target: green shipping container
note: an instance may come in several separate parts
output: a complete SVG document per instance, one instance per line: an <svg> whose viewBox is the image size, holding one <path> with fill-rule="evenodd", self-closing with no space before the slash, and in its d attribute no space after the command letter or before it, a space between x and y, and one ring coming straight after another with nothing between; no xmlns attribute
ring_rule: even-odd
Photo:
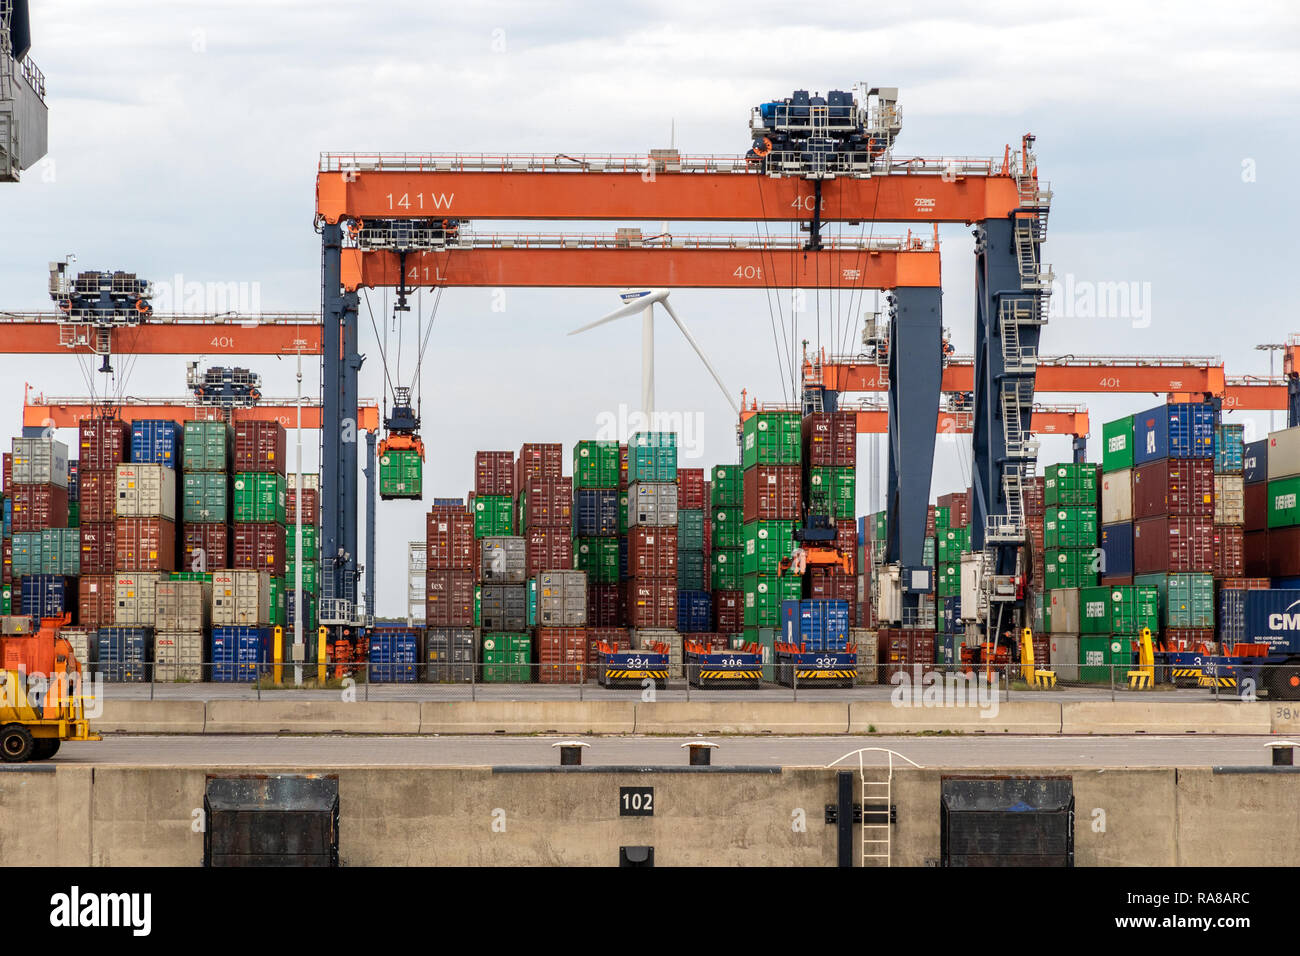
<svg viewBox="0 0 1300 956"><path fill-rule="evenodd" d="M229 521L230 498L228 475L223 472L187 472L182 473L182 521L189 523L225 523ZM278 476L262 476L272 480L269 491L273 494L275 478L281 482L279 491L283 493L283 480ZM270 517L258 519L241 519L271 521ZM242 475L237 478L249 479L250 475Z"/></svg>
<svg viewBox="0 0 1300 956"><path fill-rule="evenodd" d="M170 574L170 580L175 581L197 581L212 584L213 576L211 572L190 572L174 572Z"/></svg>
<svg viewBox="0 0 1300 956"><path fill-rule="evenodd" d="M615 538L580 537L573 540L574 569L587 572L589 582L593 584L616 584L619 580L619 541Z"/></svg>
<svg viewBox="0 0 1300 956"><path fill-rule="evenodd" d="M302 529L304 557L311 562L319 558L319 530L317 526L308 524L303 524ZM291 560L296 554L297 543L296 526L291 521L287 524L286 541L286 555Z"/></svg>
<svg viewBox="0 0 1300 956"><path fill-rule="evenodd" d="M1136 635L1144 628L1149 628L1153 636L1159 635L1159 591L1154 586L1133 586L1108 587L1108 597L1110 612L1110 633Z"/></svg>
<svg viewBox="0 0 1300 956"><path fill-rule="evenodd" d="M960 595L960 565L955 563L945 563L938 566L936 570L936 578L935 583L937 596L941 598Z"/></svg>
<svg viewBox="0 0 1300 956"><path fill-rule="evenodd" d="M755 574L776 575L780 561L791 555L793 544L793 521L755 521L744 524L744 550L743 573L747 575Z"/></svg>
<svg viewBox="0 0 1300 956"><path fill-rule="evenodd" d="M935 538L925 538L923 541L923 565L933 568L937 566L937 543Z"/></svg>
<svg viewBox="0 0 1300 956"><path fill-rule="evenodd" d="M713 551L710 557L710 583L712 591L739 590L743 588L743 550L738 548L728 548Z"/></svg>
<svg viewBox="0 0 1300 956"><path fill-rule="evenodd" d="M1268 528L1282 528L1300 525L1300 475L1274 480L1268 482Z"/></svg>
<svg viewBox="0 0 1300 956"><path fill-rule="evenodd" d="M739 506L715 507L712 516L712 547L717 548L743 548L743 509Z"/></svg>
<svg viewBox="0 0 1300 956"><path fill-rule="evenodd" d="M935 557L939 564L952 563L959 563L961 554L969 550L969 528L940 528L936 527L936 548Z"/></svg>
<svg viewBox="0 0 1300 956"><path fill-rule="evenodd" d="M422 471L423 463L419 451L414 449L394 449L388 451L379 457L379 493L381 498L389 499L398 498L413 498L417 499L422 497Z"/></svg>
<svg viewBox="0 0 1300 956"><path fill-rule="evenodd" d="M16 579L26 575L39 574L42 561L43 545L41 532L15 532L12 536L12 553L11 576Z"/></svg>
<svg viewBox="0 0 1300 956"><path fill-rule="evenodd" d="M780 627L780 608L783 601L801 599L802 580L799 576L754 575L746 574L742 580L745 597L743 627L774 628Z"/></svg>
<svg viewBox="0 0 1300 956"><path fill-rule="evenodd" d="M801 418L798 412L763 412L751 415L743 424L742 465L746 470L758 464L797 464L801 462Z"/></svg>
<svg viewBox="0 0 1300 956"><path fill-rule="evenodd" d="M849 467L816 466L809 469L807 496L810 510L819 514L826 514L837 520L854 518L856 511L856 495L855 468Z"/></svg>
<svg viewBox="0 0 1300 956"><path fill-rule="evenodd" d="M233 445L233 429L225 421L193 421L184 423L183 437L182 468L185 472L225 472L229 470Z"/></svg>
<svg viewBox="0 0 1300 956"><path fill-rule="evenodd" d="M1115 683L1127 682L1127 671L1131 665L1130 638L1111 635L1081 635L1079 639L1079 679L1084 682L1110 684L1113 672Z"/></svg>
<svg viewBox="0 0 1300 956"><path fill-rule="evenodd" d="M1044 517L1044 545L1046 549L1095 547L1099 540L1098 508L1090 506L1057 506L1047 508Z"/></svg>
<svg viewBox="0 0 1300 956"><path fill-rule="evenodd" d="M535 627L537 622L537 593L538 581L536 577L528 578L527 585L527 601L526 620L529 627Z"/></svg>
<svg viewBox="0 0 1300 956"><path fill-rule="evenodd" d="M887 537L887 513L882 511L875 514L868 525L875 528L874 541L884 541Z"/></svg>
<svg viewBox="0 0 1300 956"><path fill-rule="evenodd" d="M240 473L235 475L232 485L233 497L233 518L236 523L270 522L284 524L286 513L286 480L282 475L254 473Z"/></svg>
<svg viewBox="0 0 1300 956"><path fill-rule="evenodd" d="M7 585L0 589L0 615L9 616L12 612L12 587Z"/></svg>
<svg viewBox="0 0 1300 956"><path fill-rule="evenodd" d="M675 482L677 477L677 437L675 432L638 432L628 438L628 484L639 482Z"/></svg>
<svg viewBox="0 0 1300 956"><path fill-rule="evenodd" d="M481 585L476 583L474 591L474 627L481 627Z"/></svg>
<svg viewBox="0 0 1300 956"><path fill-rule="evenodd" d="M1079 505L1097 507L1099 502L1096 466L1089 463L1061 463L1050 467L1045 471L1044 488L1044 502L1048 508L1061 505Z"/></svg>
<svg viewBox="0 0 1300 956"><path fill-rule="evenodd" d="M1096 548L1087 549L1058 549L1047 551L1044 556L1045 586L1048 590L1091 587L1097 586L1099 554Z"/></svg>
<svg viewBox="0 0 1300 956"><path fill-rule="evenodd" d="M80 572L80 536L77 528L55 528L43 530L41 534L41 573L68 576L78 576Z"/></svg>
<svg viewBox="0 0 1300 956"><path fill-rule="evenodd" d="M1078 617L1080 634L1093 635L1108 635L1112 632L1111 617L1111 588L1103 586L1081 588L1079 592L1079 600Z"/></svg>
<svg viewBox="0 0 1300 956"><path fill-rule="evenodd" d="M1103 472L1111 472L1134 467L1134 416L1129 416L1103 425L1103 455L1102 466Z"/></svg>
<svg viewBox="0 0 1300 956"><path fill-rule="evenodd" d="M614 441L588 441L579 441L575 446L573 454L573 488L597 488L614 489L619 487L620 471L620 456L619 443Z"/></svg>
<svg viewBox="0 0 1300 956"><path fill-rule="evenodd" d="M509 536L514 534L514 502L510 496L502 495L477 496L474 500L475 538L482 538L492 536Z"/></svg>
<svg viewBox="0 0 1300 956"><path fill-rule="evenodd" d="M702 551L679 551L677 555L677 586L679 590L688 591L702 591L707 589L708 575L705 557Z"/></svg>
<svg viewBox="0 0 1300 956"><path fill-rule="evenodd" d="M627 490L621 490L619 494L618 525L618 531L619 537L626 537L628 530L628 504L629 496Z"/></svg>
<svg viewBox="0 0 1300 956"><path fill-rule="evenodd" d="M316 593L319 580L319 564L313 560L303 563L303 588ZM297 567L295 560L289 559L286 563L285 581L289 587L296 583Z"/></svg>
<svg viewBox="0 0 1300 956"><path fill-rule="evenodd" d="M270 625L284 627L286 619L285 579L272 576L270 580L269 598L270 616Z"/></svg>
<svg viewBox="0 0 1300 956"><path fill-rule="evenodd" d="M70 502L68 505L68 528L78 528L80 523L79 520L79 502Z"/></svg>
<svg viewBox="0 0 1300 956"><path fill-rule="evenodd" d="M710 503L713 508L741 508L743 504L743 472L739 465L729 465L727 466L714 466L711 473Z"/></svg>
<svg viewBox="0 0 1300 956"><path fill-rule="evenodd" d="M701 510L688 509L677 511L678 525L677 523L678 535L677 546L679 552L690 551L704 551L704 529L705 513Z"/></svg>
<svg viewBox="0 0 1300 956"><path fill-rule="evenodd" d="M486 632L482 638L482 673L484 683L531 683L532 669L529 665L531 658L531 637L525 633L499 632Z"/></svg>
<svg viewBox="0 0 1300 956"><path fill-rule="evenodd" d="M1211 628L1215 626L1215 595L1213 574L1168 574L1166 597L1166 625L1173 628Z"/></svg>
<svg viewBox="0 0 1300 956"><path fill-rule="evenodd" d="M937 536L941 538L942 536L939 532L950 528L950 508L946 506L936 506L935 511L935 519L934 523Z"/></svg>

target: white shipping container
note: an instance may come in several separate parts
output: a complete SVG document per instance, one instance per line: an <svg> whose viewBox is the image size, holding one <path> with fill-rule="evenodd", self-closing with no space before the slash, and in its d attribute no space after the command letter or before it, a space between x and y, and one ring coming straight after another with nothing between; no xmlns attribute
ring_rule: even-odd
<svg viewBox="0 0 1300 956"><path fill-rule="evenodd" d="M1123 469L1102 475L1100 524L1109 524L1133 521L1132 469Z"/></svg>
<svg viewBox="0 0 1300 956"><path fill-rule="evenodd" d="M319 490L320 484L320 478L318 474L304 473L302 477L303 481L303 488L306 490ZM287 489L296 490L297 486L297 474L291 469L286 477L287 485Z"/></svg>
<svg viewBox="0 0 1300 956"><path fill-rule="evenodd" d="M675 483L667 483L636 482L630 485L628 491L628 526L647 526L670 527L677 525L678 490Z"/></svg>
<svg viewBox="0 0 1300 956"><path fill-rule="evenodd" d="M204 632L200 630L158 630L155 635L154 648L154 680L162 682L187 681L203 681L203 658Z"/></svg>
<svg viewBox="0 0 1300 956"><path fill-rule="evenodd" d="M1244 508L1244 477L1240 475L1216 475L1214 479L1215 486L1214 495L1214 525L1245 525Z"/></svg>
<svg viewBox="0 0 1300 956"><path fill-rule="evenodd" d="M1300 475L1300 426L1269 433L1268 440L1268 479L1273 480Z"/></svg>
<svg viewBox="0 0 1300 956"><path fill-rule="evenodd" d="M1054 635L1061 634L1073 634L1077 636L1080 629L1079 622L1079 613L1080 593L1078 588L1069 588L1050 591L1050 633ZM1072 660L1077 660L1077 656Z"/></svg>
<svg viewBox="0 0 1300 956"><path fill-rule="evenodd" d="M882 624L898 624L901 620L901 585L898 565L882 567L875 581L876 619Z"/></svg>
<svg viewBox="0 0 1300 956"><path fill-rule="evenodd" d="M93 651L97 649L97 639L92 637L92 631L82 628L60 628L59 636L69 641L75 658L81 666L84 674L89 664L95 663L91 656Z"/></svg>
<svg viewBox="0 0 1300 956"><path fill-rule="evenodd" d="M669 645L669 679L681 679L683 675L683 639L680 633L675 630L659 629L637 629L630 632L633 650L647 649L652 643L660 643Z"/></svg>
<svg viewBox="0 0 1300 956"><path fill-rule="evenodd" d="M12 481L16 484L51 484L65 489L68 485L68 449L65 444L50 438L13 438L11 446L12 458Z"/></svg>
<svg viewBox="0 0 1300 956"><path fill-rule="evenodd" d="M1050 638L1050 668L1056 674L1058 681L1077 681L1079 677L1079 634L1053 634Z"/></svg>
<svg viewBox="0 0 1300 956"><path fill-rule="evenodd" d="M156 591L161 575L156 572L143 572L139 573L118 573L115 582L115 610L114 623L118 626L134 626L153 627L156 619Z"/></svg>
<svg viewBox="0 0 1300 956"><path fill-rule="evenodd" d="M202 581L177 581L165 580L158 583L156 591L156 619L155 626L158 630L177 631L200 631L208 626L212 601L212 585Z"/></svg>
<svg viewBox="0 0 1300 956"><path fill-rule="evenodd" d="M870 630L851 628L849 632L849 642L855 645L857 653L857 666L858 670L857 679L857 684L876 684L878 679L877 668L878 645L876 632Z"/></svg>
<svg viewBox="0 0 1300 956"><path fill-rule="evenodd" d="M587 576L585 571L577 570L543 571L539 576L537 591L537 615L539 627L581 627L586 625L587 597Z"/></svg>
<svg viewBox="0 0 1300 956"><path fill-rule="evenodd" d="M127 464L116 466L116 493L115 516L120 517L160 518L175 521L177 493L176 482L176 471L160 464Z"/></svg>
<svg viewBox="0 0 1300 956"><path fill-rule="evenodd" d="M227 625L270 625L270 572L253 570L221 570L213 572L211 622L214 626Z"/></svg>
<svg viewBox="0 0 1300 956"><path fill-rule="evenodd" d="M983 619L986 610L981 607L984 576L988 568L988 552L966 552L961 555L960 574L960 612L962 621L975 621Z"/></svg>

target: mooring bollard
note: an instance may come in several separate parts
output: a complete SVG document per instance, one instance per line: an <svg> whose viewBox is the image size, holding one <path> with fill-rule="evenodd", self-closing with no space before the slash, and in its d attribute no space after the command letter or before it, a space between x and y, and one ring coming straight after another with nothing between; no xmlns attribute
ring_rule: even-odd
<svg viewBox="0 0 1300 956"><path fill-rule="evenodd" d="M719 746L715 743L704 741L691 741L681 745L682 748L689 750L689 765L694 766L711 766L711 751Z"/></svg>
<svg viewBox="0 0 1300 956"><path fill-rule="evenodd" d="M1294 766L1294 748L1299 745L1295 742L1285 740L1267 743L1272 752L1271 766Z"/></svg>
<svg viewBox="0 0 1300 956"><path fill-rule="evenodd" d="M578 741L562 741L551 745L560 750L560 766L578 766L582 764L582 749L591 746L586 743Z"/></svg>

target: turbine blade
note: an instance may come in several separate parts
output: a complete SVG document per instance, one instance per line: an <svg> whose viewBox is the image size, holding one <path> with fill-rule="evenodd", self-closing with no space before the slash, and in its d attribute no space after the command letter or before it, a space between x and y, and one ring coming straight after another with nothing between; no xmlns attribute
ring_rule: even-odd
<svg viewBox="0 0 1300 956"><path fill-rule="evenodd" d="M654 301L658 301L659 297L652 295L638 299L633 302L623 306L588 324L573 330L567 335L575 335L623 317L639 314L651 306Z"/></svg>
<svg viewBox="0 0 1300 956"><path fill-rule="evenodd" d="M661 303L688 342L692 347L726 397L728 402L739 417L740 413L740 408L738 404L716 370L684 323L676 313L665 296Z"/></svg>

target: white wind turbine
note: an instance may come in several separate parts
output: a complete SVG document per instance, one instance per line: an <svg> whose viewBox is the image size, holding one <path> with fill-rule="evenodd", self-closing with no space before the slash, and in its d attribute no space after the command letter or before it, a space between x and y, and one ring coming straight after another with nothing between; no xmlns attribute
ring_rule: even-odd
<svg viewBox="0 0 1300 956"><path fill-rule="evenodd" d="M572 331L569 335L578 334L623 317L640 312L642 317L642 411L649 421L654 412L654 307L657 302L662 306L699 357L739 417L740 408L718 373L684 323L676 313L668 301L669 292L665 289L637 289L624 291L619 294L625 305L595 321Z"/></svg>

